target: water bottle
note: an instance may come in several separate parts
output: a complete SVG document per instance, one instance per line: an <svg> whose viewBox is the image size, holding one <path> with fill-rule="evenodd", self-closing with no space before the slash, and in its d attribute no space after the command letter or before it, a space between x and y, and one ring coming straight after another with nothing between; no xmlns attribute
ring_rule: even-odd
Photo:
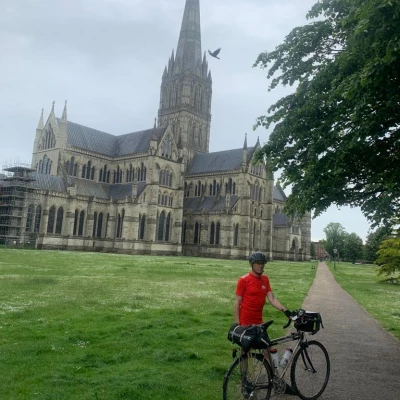
<svg viewBox="0 0 400 400"><path fill-rule="evenodd" d="M287 348L284 353L280 361L280 367L285 368L289 361L292 355L293 351L291 348Z"/></svg>
<svg viewBox="0 0 400 400"><path fill-rule="evenodd" d="M276 369L278 368L279 364L279 357L277 349L273 348L271 348L270 351L273 363L273 367Z"/></svg>

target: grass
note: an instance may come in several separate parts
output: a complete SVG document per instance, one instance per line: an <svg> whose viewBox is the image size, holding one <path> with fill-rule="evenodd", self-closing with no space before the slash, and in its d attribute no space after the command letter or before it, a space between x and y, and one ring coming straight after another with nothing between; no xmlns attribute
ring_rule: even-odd
<svg viewBox="0 0 400 400"><path fill-rule="evenodd" d="M371 315L381 324L384 329L391 333L400 340L400 284L389 283L384 276L378 276L377 273L379 268L375 265L355 265L348 263L336 263L336 269L333 268L333 263L328 263L330 269L339 285L347 292Z"/></svg>
<svg viewBox="0 0 400 400"><path fill-rule="evenodd" d="M233 300L237 278L249 271L246 261L237 261L176 257L133 256L111 254L5 249L0 249L0 367L2 379L1 397L8 400L25 399L55 400L62 399L133 399L214 400L220 398L223 376L231 361L231 346L226 337L228 329L233 320ZM290 308L298 308L302 303L316 274L308 263L291 263L273 262L268 264L266 270L276 297ZM270 331L272 337L283 334L282 326L286 321L283 315L267 304L264 318L276 320Z"/></svg>

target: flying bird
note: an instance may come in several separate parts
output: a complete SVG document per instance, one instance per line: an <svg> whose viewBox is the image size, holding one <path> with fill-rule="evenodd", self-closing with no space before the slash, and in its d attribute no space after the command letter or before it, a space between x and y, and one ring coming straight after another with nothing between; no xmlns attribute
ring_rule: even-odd
<svg viewBox="0 0 400 400"><path fill-rule="evenodd" d="M208 52L211 56L215 58L220 59L218 56L218 55L221 50L221 48L218 48L218 49L213 52L212 53L209 49Z"/></svg>

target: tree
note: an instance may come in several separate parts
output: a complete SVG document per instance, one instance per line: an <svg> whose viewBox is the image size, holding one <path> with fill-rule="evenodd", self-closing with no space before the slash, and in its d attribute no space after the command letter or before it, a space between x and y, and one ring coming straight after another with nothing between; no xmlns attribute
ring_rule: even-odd
<svg viewBox="0 0 400 400"><path fill-rule="evenodd" d="M384 227L379 227L374 231L369 233L367 237L364 252L364 257L367 261L374 262L377 257L377 252L382 241L388 236L391 231Z"/></svg>
<svg viewBox="0 0 400 400"><path fill-rule="evenodd" d="M400 237L392 237L384 240L381 244L377 253L379 258L375 261L380 266L379 275L383 274L390 277L390 281L393 279L397 281L400 277L391 277L396 271L400 271Z"/></svg>
<svg viewBox="0 0 400 400"><path fill-rule="evenodd" d="M268 70L267 77L272 78L269 91L280 85L297 85L295 92L279 100L268 109L268 115L259 117L256 126L273 127L269 140L257 154L259 160L267 158L275 171L279 169L283 170L281 178L284 187L291 185L293 190L286 203L286 212L302 214L313 209L316 217L332 204L358 206L375 227L380 223L389 224L391 216L400 216L400 168L394 168L400 161L400 2L396 0L319 0L308 13L307 18L316 20L310 24L293 29L279 46L273 51L260 54L254 65Z"/></svg>
<svg viewBox="0 0 400 400"><path fill-rule="evenodd" d="M329 253L332 258L338 255L344 256L344 239L347 234L343 226L339 223L335 223L331 222L323 230L326 236L326 241L325 239L324 246L325 250ZM334 249L337 249L337 254L334 253Z"/></svg>
<svg viewBox="0 0 400 400"><path fill-rule="evenodd" d="M355 233L350 233L352 234L345 235L344 240L344 254L343 254L345 259L354 263L358 260L362 259L363 253L363 242L361 238Z"/></svg>

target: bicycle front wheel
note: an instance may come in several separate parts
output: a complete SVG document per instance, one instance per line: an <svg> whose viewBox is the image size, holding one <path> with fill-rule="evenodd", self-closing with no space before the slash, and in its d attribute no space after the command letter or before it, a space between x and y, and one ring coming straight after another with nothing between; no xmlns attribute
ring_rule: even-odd
<svg viewBox="0 0 400 400"><path fill-rule="evenodd" d="M269 365L262 354L258 353L249 353L241 356L234 361L226 373L223 384L223 400L242 400L246 399L261 400L267 400L270 398L272 386L272 373Z"/></svg>
<svg viewBox="0 0 400 400"><path fill-rule="evenodd" d="M293 388L302 400L315 400L323 393L328 383L330 372L330 362L327 350L322 344L316 341L310 341L300 345L301 346L294 356L291 368L291 379Z"/></svg>

